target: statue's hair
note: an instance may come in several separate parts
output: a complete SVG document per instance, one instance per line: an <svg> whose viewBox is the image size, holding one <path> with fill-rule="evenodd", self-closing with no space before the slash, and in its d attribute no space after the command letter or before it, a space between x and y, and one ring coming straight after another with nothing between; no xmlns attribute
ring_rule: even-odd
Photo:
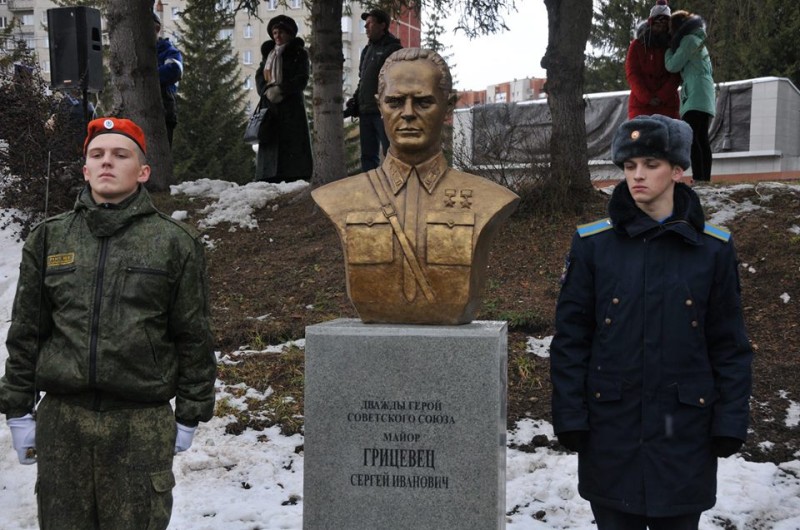
<svg viewBox="0 0 800 530"><path fill-rule="evenodd" d="M402 61L413 61L422 59L430 62L437 68L440 73L439 87L448 98L452 91L452 77L448 66L442 57L434 51L428 49L418 48L403 48L392 53L386 60L378 76L378 94L382 94L385 89L385 73L392 64Z"/></svg>

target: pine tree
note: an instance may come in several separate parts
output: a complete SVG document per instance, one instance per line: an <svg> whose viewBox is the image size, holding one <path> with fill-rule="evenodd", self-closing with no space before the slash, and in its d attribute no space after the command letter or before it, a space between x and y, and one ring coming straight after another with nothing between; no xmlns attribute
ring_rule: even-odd
<svg viewBox="0 0 800 530"><path fill-rule="evenodd" d="M229 39L221 37L221 30L227 26L227 15L216 10L216 0L189 0L182 21L178 26L181 32L178 42L184 61L184 72L178 91L179 125L176 129L173 150L177 181L205 178L245 183L252 180L254 173L254 154L252 148L242 141L247 115L245 109L246 94L239 81L239 67Z"/></svg>

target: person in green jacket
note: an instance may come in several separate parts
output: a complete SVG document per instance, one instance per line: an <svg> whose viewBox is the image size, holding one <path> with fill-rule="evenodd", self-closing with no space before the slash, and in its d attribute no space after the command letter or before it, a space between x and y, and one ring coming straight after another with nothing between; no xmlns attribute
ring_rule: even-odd
<svg viewBox="0 0 800 530"><path fill-rule="evenodd" d="M705 42L707 37L705 21L698 15L681 10L672 13L670 21L670 32L672 36L670 46L665 55L665 68L671 72L680 72L682 79L680 111L681 118L692 127L694 138L691 149L691 164L694 181L711 181L712 154L708 132L710 121L714 117L716 105L715 96L715 88L710 57Z"/></svg>
<svg viewBox="0 0 800 530"><path fill-rule="evenodd" d="M9 354L0 384L0 407L12 432L12 442L21 464L38 464L36 490L41 529L166 529L172 512L173 454L190 448L197 424L213 416L216 361L212 343L203 242L194 230L157 211L143 185L150 177L144 133L134 122L125 119L101 118L89 122L85 144L84 187L72 211L47 219L32 230L23 247L20 275L6 344Z"/></svg>

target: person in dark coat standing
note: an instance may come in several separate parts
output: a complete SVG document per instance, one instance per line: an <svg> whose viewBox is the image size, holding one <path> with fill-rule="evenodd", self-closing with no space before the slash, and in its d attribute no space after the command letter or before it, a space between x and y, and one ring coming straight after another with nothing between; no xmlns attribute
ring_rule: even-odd
<svg viewBox="0 0 800 530"><path fill-rule="evenodd" d="M658 115L637 117L620 125L612 142L612 161L624 170L625 180L615 187L608 206L610 218L579 226L566 262L556 313L556 332L551 345L552 414L555 432L562 446L579 453L579 494L590 502L599 530L697 530L701 512L715 506L717 459L735 454L745 441L748 430L752 351L744 328L736 252L729 231L705 222L700 200L691 188L679 181L689 166L692 130L685 122Z"/></svg>
<svg viewBox="0 0 800 530"><path fill-rule="evenodd" d="M669 72L665 67L664 58L670 42L669 25L671 12L666 0L658 0L657 4L651 9L649 18L637 27L636 37L631 43L627 53L625 65L627 81L631 90L628 103L628 119L641 115L661 114L673 118L679 118L679 100L678 91L681 81L680 74Z"/></svg>
<svg viewBox="0 0 800 530"><path fill-rule="evenodd" d="M256 73L256 85L263 104L272 105L268 136L260 139L257 158L256 180L271 182L311 180L313 167L309 128L303 93L309 81L310 63L303 39L297 37L298 27L293 19L285 15L279 15L269 20L267 28L271 39L261 45L262 60Z"/></svg>
<svg viewBox="0 0 800 530"><path fill-rule="evenodd" d="M161 21L157 14L153 13L157 41L156 45L157 55L159 80L169 145L172 147L174 132L178 122L177 99L177 84L181 79L183 71L183 60L181 52L176 48L168 38L158 36L161 31Z"/></svg>
<svg viewBox="0 0 800 530"><path fill-rule="evenodd" d="M378 91L378 77L381 69L388 56L402 48L400 40L388 31L391 20L388 13L380 9L373 9L368 12L362 13L361 18L366 22L365 29L369 42L361 53L359 67L359 84L353 97L348 100L347 105L351 115L359 117L360 146L362 171L366 172L379 166L381 153L385 156L390 144L386 134L376 98Z"/></svg>

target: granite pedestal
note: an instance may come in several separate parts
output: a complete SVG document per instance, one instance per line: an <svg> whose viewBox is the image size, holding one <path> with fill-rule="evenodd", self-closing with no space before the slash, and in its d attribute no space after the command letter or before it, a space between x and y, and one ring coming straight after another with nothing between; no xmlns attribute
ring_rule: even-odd
<svg viewBox="0 0 800 530"><path fill-rule="evenodd" d="M359 320L341 319L306 328L304 480L303 529L368 530L487 530L504 528L507 364L507 323L478 321L463 326L432 326L364 324Z"/></svg>

